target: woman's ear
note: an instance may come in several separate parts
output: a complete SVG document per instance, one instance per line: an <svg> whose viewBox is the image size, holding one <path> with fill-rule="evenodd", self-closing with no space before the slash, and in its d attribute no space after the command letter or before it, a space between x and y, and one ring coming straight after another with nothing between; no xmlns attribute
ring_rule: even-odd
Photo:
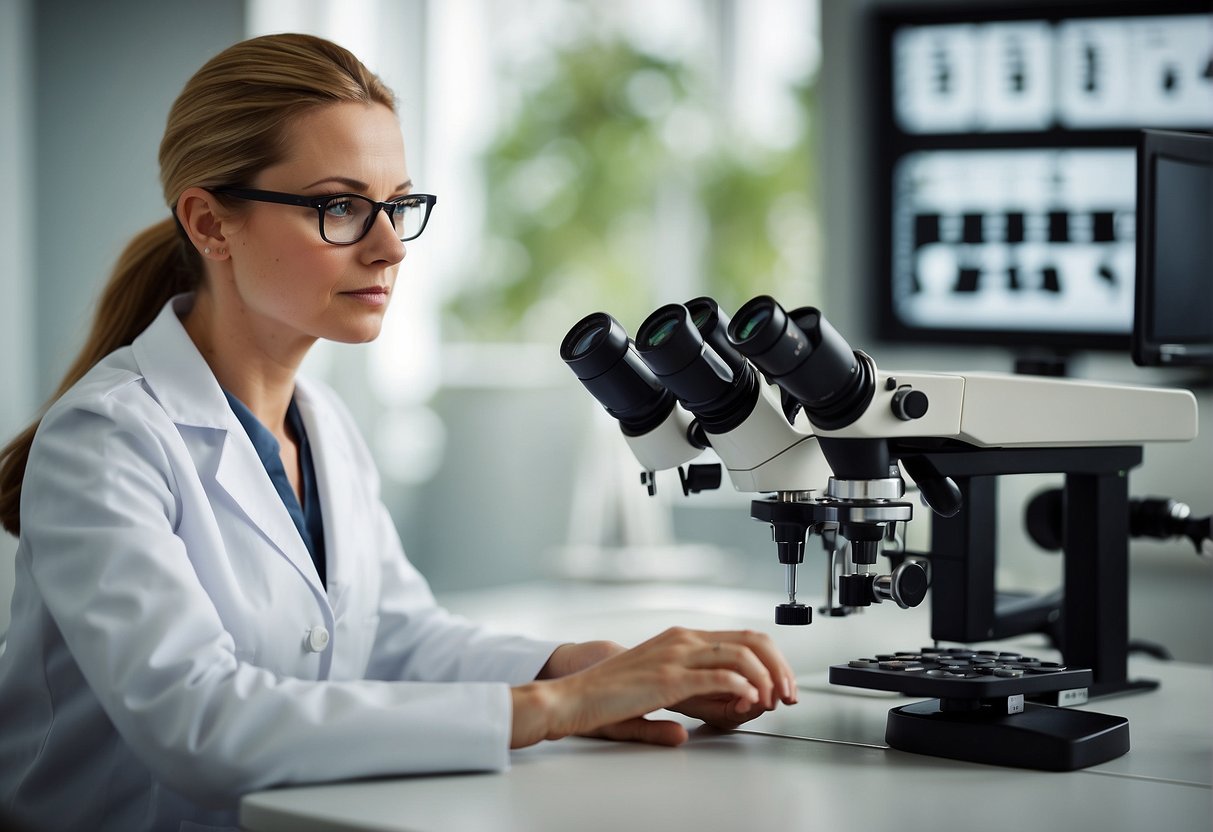
<svg viewBox="0 0 1213 832"><path fill-rule="evenodd" d="M204 259L219 260L227 260L228 254L223 229L223 223L231 221L231 216L211 192L199 187L191 187L184 190L177 201L176 212L177 218L195 248Z"/></svg>

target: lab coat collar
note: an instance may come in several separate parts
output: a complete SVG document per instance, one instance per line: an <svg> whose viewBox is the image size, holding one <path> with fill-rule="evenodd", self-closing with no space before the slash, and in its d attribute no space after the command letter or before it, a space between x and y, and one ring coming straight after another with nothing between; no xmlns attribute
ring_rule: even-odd
<svg viewBox="0 0 1213 832"><path fill-rule="evenodd" d="M137 363L160 405L174 422L180 425L228 430L241 429L213 373L184 328L180 318L192 308L194 300L193 292L172 297L148 327L134 341L132 345Z"/></svg>
<svg viewBox="0 0 1213 832"><path fill-rule="evenodd" d="M326 599L326 594L306 547L244 429L233 412L216 378L179 319L192 307L193 294L172 297L149 327L132 343L135 358L151 392L169 417L177 426L225 431L217 463L200 464L200 473L212 465L215 482L231 497L254 526L294 565L321 599ZM213 448L214 442L193 440L188 431L183 431L182 436L198 464L209 454L202 447ZM313 447L324 447L318 432L313 434L305 413L305 420ZM328 508L322 487L321 505L327 516Z"/></svg>

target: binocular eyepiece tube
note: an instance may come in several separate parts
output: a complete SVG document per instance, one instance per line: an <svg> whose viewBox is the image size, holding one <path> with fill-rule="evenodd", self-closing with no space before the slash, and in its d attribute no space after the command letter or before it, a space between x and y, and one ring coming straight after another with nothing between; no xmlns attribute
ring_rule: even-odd
<svg viewBox="0 0 1213 832"><path fill-rule="evenodd" d="M567 334L560 348L561 357L590 391L622 425L626 435L638 435L658 425L671 411L676 397L708 433L723 434L741 425L753 410L760 391L756 368L802 406L811 423L822 430L835 430L853 423L865 410L875 394L876 367L869 357L853 349L815 307L801 307L788 313L772 297L762 295L749 300L731 321L712 298L700 297L683 304L670 304L657 309L642 324L633 343L617 320L602 311L583 318Z"/></svg>
<svg viewBox="0 0 1213 832"><path fill-rule="evenodd" d="M560 347L560 356L586 388L620 424L625 436L640 436L656 428L668 417L675 405L674 397L641 359L622 326L609 314L598 312L585 317L569 330Z"/></svg>
<svg viewBox="0 0 1213 832"><path fill-rule="evenodd" d="M754 363L767 377L799 402L814 425L826 430L844 427L859 417L870 403L875 391L875 366L868 357L854 350L815 307L802 307L787 313L773 298L763 295L754 298L741 307L728 326L728 338L737 351Z"/></svg>
<svg viewBox="0 0 1213 832"><path fill-rule="evenodd" d="M670 304L657 309L640 325L635 342L612 316L599 311L584 318L571 328L560 346L560 356L592 395L619 421L626 436L640 436L658 427L669 415L677 400L697 419L700 429L709 434L725 434L742 424L753 411L760 393L758 375L751 364L732 346L726 334L730 319L711 298L701 297L684 304Z"/></svg>
<svg viewBox="0 0 1213 832"><path fill-rule="evenodd" d="M741 425L752 412L759 395L758 378L751 365L728 342L726 334L728 318L710 298L698 298L687 304L669 304L658 309L643 322L637 333L636 346L641 358L657 377L698 420L706 433L725 434Z"/></svg>

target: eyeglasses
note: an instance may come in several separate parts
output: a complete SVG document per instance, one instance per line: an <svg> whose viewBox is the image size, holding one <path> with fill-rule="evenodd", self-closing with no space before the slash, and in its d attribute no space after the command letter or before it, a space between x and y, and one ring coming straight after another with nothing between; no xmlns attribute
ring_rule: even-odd
<svg viewBox="0 0 1213 832"><path fill-rule="evenodd" d="M358 242L369 233L380 210L387 214L402 242L418 238L424 230L437 197L430 194L410 194L385 202L378 202L357 194L346 193L314 197L270 191L229 187L211 188L214 193L251 201L311 207L317 211L320 235L326 242L336 245L350 245Z"/></svg>

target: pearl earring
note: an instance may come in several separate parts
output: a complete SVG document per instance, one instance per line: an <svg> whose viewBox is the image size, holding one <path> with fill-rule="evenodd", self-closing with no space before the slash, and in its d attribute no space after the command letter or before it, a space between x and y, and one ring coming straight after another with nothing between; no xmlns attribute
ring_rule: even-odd
<svg viewBox="0 0 1213 832"><path fill-rule="evenodd" d="M203 251L204 254L208 255L211 253L211 249L209 247L205 247Z"/></svg>

